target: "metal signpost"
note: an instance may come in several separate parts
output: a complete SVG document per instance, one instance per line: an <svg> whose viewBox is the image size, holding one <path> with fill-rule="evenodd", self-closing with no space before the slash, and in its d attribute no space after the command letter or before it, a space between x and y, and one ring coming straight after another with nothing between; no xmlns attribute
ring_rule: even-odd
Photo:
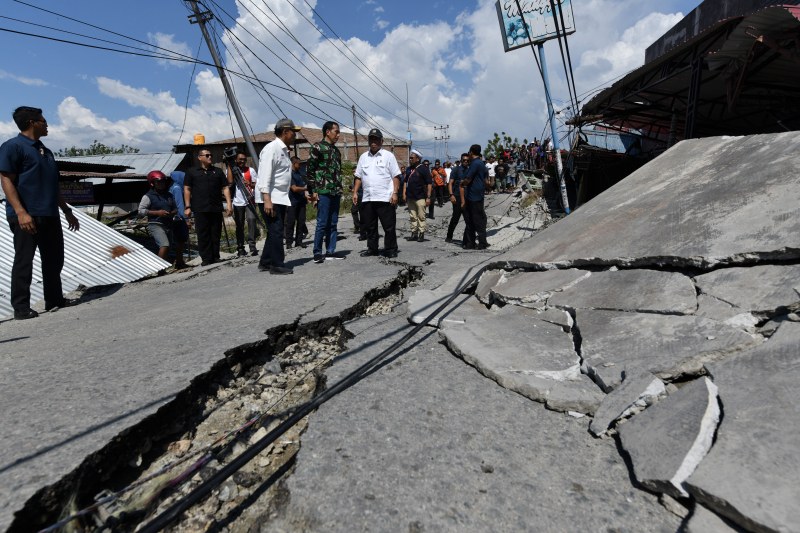
<svg viewBox="0 0 800 533"><path fill-rule="evenodd" d="M569 203L563 173L563 168L547 69L543 43L550 39L574 33L575 29L571 0L501 0L497 0L496 9L503 39L505 52L536 45L539 57L541 73L544 85L553 145L560 190L565 213L570 214ZM552 9L553 4L560 13L554 13Z"/></svg>

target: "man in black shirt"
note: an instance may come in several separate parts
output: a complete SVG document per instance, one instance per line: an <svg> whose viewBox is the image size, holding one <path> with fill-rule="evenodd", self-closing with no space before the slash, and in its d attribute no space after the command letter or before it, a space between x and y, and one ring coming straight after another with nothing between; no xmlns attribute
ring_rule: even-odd
<svg viewBox="0 0 800 533"><path fill-rule="evenodd" d="M406 181L406 186L404 190L404 199L407 203L410 217L411 236L406 240L415 240L423 243L426 229L426 207L431 204L432 184L432 176L428 167L420 163L421 153L415 149L410 152L410 166L407 170Z"/></svg>
<svg viewBox="0 0 800 533"><path fill-rule="evenodd" d="M198 250L201 257L203 266L214 263L220 259L220 242L223 219L222 208L222 201L224 196L226 204L225 216L231 216L232 210L232 201L228 182L222 170L212 165L212 158L210 150L202 149L198 157L200 166L188 170L185 175L184 186L185 215L188 217L194 214L198 243Z"/></svg>

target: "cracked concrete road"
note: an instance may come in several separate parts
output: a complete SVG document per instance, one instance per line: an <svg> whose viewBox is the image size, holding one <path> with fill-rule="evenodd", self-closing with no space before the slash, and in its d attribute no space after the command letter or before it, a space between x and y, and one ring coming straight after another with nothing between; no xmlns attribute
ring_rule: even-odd
<svg viewBox="0 0 800 533"><path fill-rule="evenodd" d="M460 268L487 257L491 253L465 252L430 233L428 243L400 243L401 255L396 261L358 256L364 246L352 235L350 217L342 217L339 250L348 254L346 260L313 264L310 248L291 250L286 261L295 268L294 276L274 276L256 271L255 258L238 259L212 266L87 294L80 305L45 314L33 321L0 323L0 424L4 429L4 446L0 454L0 529L10 526L12 515L39 489L57 482L113 439L125 439L125 433L159 409L239 346L271 342L265 332L296 322L307 325L316 320L346 316L370 290L386 286L407 271L406 262L430 269L434 280L438 261L450 256L449 268ZM407 223L407 213L398 210L401 231ZM449 219L439 210L438 225ZM490 242L503 234L492 229ZM496 203L507 203L508 195L501 195ZM501 204L497 214L505 214L506 208ZM423 283L438 283L427 278Z"/></svg>

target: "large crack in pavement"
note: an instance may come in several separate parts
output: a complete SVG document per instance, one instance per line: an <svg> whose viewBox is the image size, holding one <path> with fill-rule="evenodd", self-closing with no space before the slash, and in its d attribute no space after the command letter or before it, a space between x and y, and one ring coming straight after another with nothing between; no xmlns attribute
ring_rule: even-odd
<svg viewBox="0 0 800 533"><path fill-rule="evenodd" d="M396 277L379 287L368 290L358 302L337 315L307 322L303 319L314 310L299 316L292 322L268 329L263 340L233 347L208 371L194 378L190 385L152 415L117 435L101 449L85 458L79 466L55 483L38 490L16 514L8 532L28 532L46 527L102 500L103 504L68 525L66 531L130 531L201 482L282 420L325 388L324 369L342 350L347 336L344 323L357 317L383 313L397 305L404 288L422 277L422 269L404 264ZM227 525L262 514L282 500L279 480L290 470L299 446L299 440L308 422L306 417L235 476L222 485L196 509L185 514L175 531L194 531ZM174 483L183 476L187 477L185 484Z"/></svg>

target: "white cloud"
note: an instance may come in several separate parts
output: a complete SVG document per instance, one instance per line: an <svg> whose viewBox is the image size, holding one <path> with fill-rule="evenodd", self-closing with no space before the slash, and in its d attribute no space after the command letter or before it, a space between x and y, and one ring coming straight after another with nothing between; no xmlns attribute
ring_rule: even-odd
<svg viewBox="0 0 800 533"><path fill-rule="evenodd" d="M382 19L378 19L375 24L378 29L382 30L389 26L389 21Z"/></svg>
<svg viewBox="0 0 800 533"><path fill-rule="evenodd" d="M241 12L233 32L253 50L245 56L260 78L271 83L284 84L258 60L263 60L297 90L339 105L331 105L271 87L282 110L269 111L276 104L240 79L231 78L241 105L255 132L267 131L282 114L301 124L319 126L330 117L352 128L351 103L367 110L370 125L378 124L386 134L406 138L406 84L408 83L412 136L427 156L433 156L433 123L450 124L450 154L459 154L472 142L484 143L496 131L531 140L542 135L546 114L542 83L529 49L504 53L493 0L480 0L475 8L441 22L403 23L388 30L381 41L374 44L353 36L345 41L357 59L340 54L341 44L323 39L286 0L266 0L289 31L325 66L325 70L289 40L280 27L261 11ZM569 40L578 91L582 93L642 63L644 48L678 20L681 15L653 12L656 2L636 0L586 0L575 14L577 31ZM100 77L96 83L101 94L120 100L133 109L132 117L115 122L98 116L72 98L65 99L59 109L60 124L51 128L51 141L85 145L95 138L110 140L106 144L128 144L145 150L168 149L177 141L184 115L184 98L156 88L130 85L123 81ZM213 71L205 69L196 74L182 142L186 142L198 131L211 141L231 137L231 127L221 83ZM557 43L545 43L553 92L558 108L567 105L568 97ZM242 28L273 47L313 85L282 63ZM300 60L279 49L263 25L291 48ZM392 90L394 97L364 74L361 60L376 78ZM292 0L297 8L312 19L311 9L303 0ZM367 126L360 117L357 126L361 131Z"/></svg>
<svg viewBox="0 0 800 533"><path fill-rule="evenodd" d="M170 55L179 55L193 57L193 53L189 46L183 42L176 41L174 35L158 32L146 34L150 43L158 47L154 52ZM190 64L182 61L171 61L164 59L158 59L157 61L160 65L167 66L186 66Z"/></svg>
<svg viewBox="0 0 800 533"><path fill-rule="evenodd" d="M8 72L4 70L0 69L0 80L5 79L15 81L22 84L30 86L47 86L50 84L44 80L36 78L31 78L23 76L16 75Z"/></svg>
<svg viewBox="0 0 800 533"><path fill-rule="evenodd" d="M379 7L374 8L374 12L377 13L382 13L385 11L383 7L381 6L377 6Z"/></svg>

